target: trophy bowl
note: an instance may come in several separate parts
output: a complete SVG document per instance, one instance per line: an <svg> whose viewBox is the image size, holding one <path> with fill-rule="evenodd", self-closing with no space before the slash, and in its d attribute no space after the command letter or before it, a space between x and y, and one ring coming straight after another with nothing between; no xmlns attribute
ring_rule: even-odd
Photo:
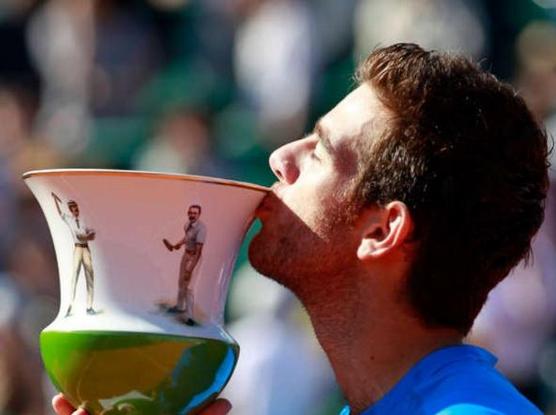
<svg viewBox="0 0 556 415"><path fill-rule="evenodd" d="M257 207L268 191L266 187L220 179L172 174L112 170L60 169L27 172L22 176L42 208L53 239L59 271L61 294L60 308L55 320L42 331L40 338L41 353L46 370L55 387L76 407L82 407L92 414L196 414L217 397L230 378L238 358L239 346L223 327L224 309L230 278L239 248Z"/></svg>

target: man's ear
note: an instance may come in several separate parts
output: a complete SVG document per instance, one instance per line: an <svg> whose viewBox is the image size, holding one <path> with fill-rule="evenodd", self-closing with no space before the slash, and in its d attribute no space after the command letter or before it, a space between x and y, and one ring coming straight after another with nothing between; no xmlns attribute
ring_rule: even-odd
<svg viewBox="0 0 556 415"><path fill-rule="evenodd" d="M368 209L363 216L363 220L361 224L362 236L360 244L357 251L357 255L360 260L378 259L387 255L407 241L411 233L413 226L413 222L408 208L403 202L397 201L393 201L383 207L375 207Z"/></svg>

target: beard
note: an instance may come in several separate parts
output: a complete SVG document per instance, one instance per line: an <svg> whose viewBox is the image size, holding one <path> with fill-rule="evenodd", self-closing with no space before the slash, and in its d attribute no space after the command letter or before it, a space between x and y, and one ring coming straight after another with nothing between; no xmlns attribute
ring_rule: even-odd
<svg viewBox="0 0 556 415"><path fill-rule="evenodd" d="M253 239L249 247L249 260L257 271L290 289L306 306L316 301L321 301L335 291L340 289L348 282L340 276L349 272L356 262L356 241L348 236L352 227L351 220L345 212L344 206L329 207L313 214L310 219L303 220L279 201L277 208L267 215L262 215L262 229Z"/></svg>

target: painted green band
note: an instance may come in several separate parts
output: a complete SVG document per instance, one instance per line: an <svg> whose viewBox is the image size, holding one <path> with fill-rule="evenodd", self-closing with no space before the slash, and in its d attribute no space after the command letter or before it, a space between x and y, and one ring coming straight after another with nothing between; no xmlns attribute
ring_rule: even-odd
<svg viewBox="0 0 556 415"><path fill-rule="evenodd" d="M114 332L67 332L45 331L40 335L41 352L48 375L58 390L65 394L73 405L83 407L94 415L145 414L188 415L196 413L219 394L229 380L237 361L239 350L237 344L211 339L181 337L161 334Z"/></svg>

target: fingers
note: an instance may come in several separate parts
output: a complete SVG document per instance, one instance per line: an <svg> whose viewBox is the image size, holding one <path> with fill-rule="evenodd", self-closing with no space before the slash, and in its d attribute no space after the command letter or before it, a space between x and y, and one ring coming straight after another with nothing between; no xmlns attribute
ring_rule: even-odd
<svg viewBox="0 0 556 415"><path fill-rule="evenodd" d="M52 400L52 405L57 415L87 415L87 412L81 408L76 410L64 397L62 394L60 394L55 396Z"/></svg>
<svg viewBox="0 0 556 415"><path fill-rule="evenodd" d="M231 403L224 399L218 399L204 410L200 415L225 415L229 413L232 407Z"/></svg>
<svg viewBox="0 0 556 415"><path fill-rule="evenodd" d="M70 415L74 410L74 409L64 398L62 394L60 394L55 396L52 400L52 405L55 411L58 415Z"/></svg>
<svg viewBox="0 0 556 415"><path fill-rule="evenodd" d="M80 408L76 410L64 397L62 394L59 394L54 397L52 401L52 405L57 415L87 415L87 413L84 409ZM224 399L218 399L214 402L201 413L201 415L225 415L229 413L232 407L231 403Z"/></svg>
<svg viewBox="0 0 556 415"><path fill-rule="evenodd" d="M55 410L58 415L88 415L84 409L80 408L76 410L61 394L54 397L52 401L52 404Z"/></svg>

